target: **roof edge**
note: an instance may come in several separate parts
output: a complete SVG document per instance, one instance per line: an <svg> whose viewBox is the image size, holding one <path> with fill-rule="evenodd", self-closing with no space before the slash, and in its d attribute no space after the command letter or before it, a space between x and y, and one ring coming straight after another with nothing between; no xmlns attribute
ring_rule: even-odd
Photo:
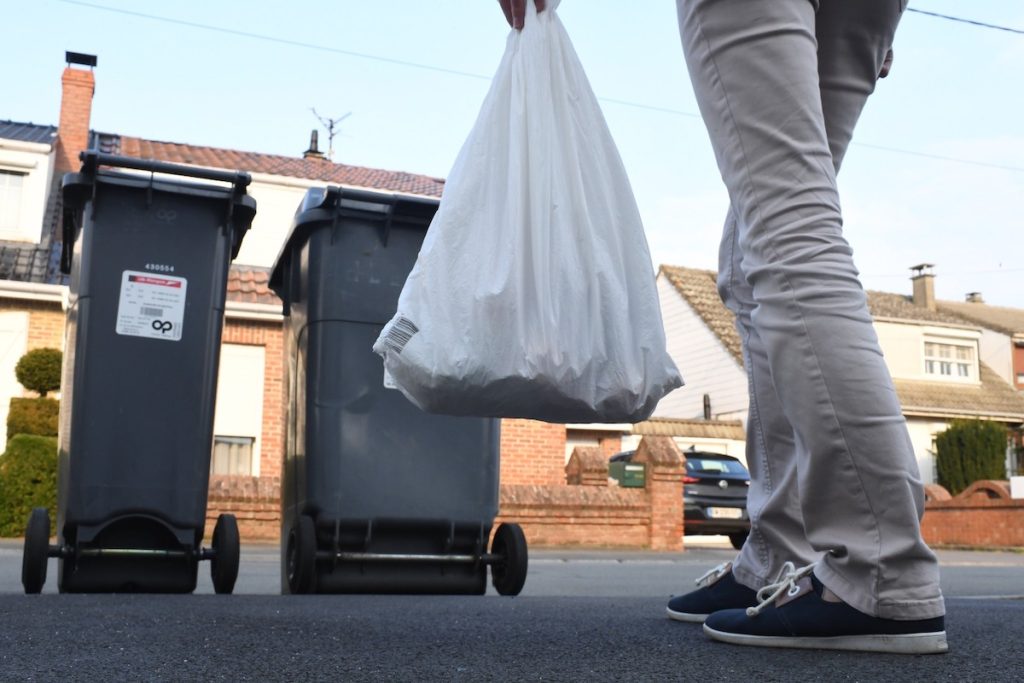
<svg viewBox="0 0 1024 683"><path fill-rule="evenodd" d="M284 318L281 305L233 301L227 300L225 308L225 317L229 319L271 322L282 322Z"/></svg>
<svg viewBox="0 0 1024 683"><path fill-rule="evenodd" d="M1001 413L989 411L948 410L932 407L916 407L903 405L901 410L905 417L925 417L947 419L963 418L968 419L986 419L999 422L1024 423L1024 413Z"/></svg>
<svg viewBox="0 0 1024 683"><path fill-rule="evenodd" d="M53 302L64 304L67 298L68 287L61 285L11 280L0 280L0 298Z"/></svg>

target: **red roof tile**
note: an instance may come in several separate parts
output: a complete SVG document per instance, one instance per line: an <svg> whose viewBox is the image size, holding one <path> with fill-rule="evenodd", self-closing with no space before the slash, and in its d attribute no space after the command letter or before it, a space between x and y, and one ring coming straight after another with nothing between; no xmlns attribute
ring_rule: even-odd
<svg viewBox="0 0 1024 683"><path fill-rule="evenodd" d="M116 153L132 157L201 166L292 177L331 183L435 197L440 197L444 184L443 179L409 173L368 168L334 163L325 159L292 157L148 140L120 135Z"/></svg>
<svg viewBox="0 0 1024 683"><path fill-rule="evenodd" d="M281 306L282 302L268 287L270 269L246 265L232 265L229 272L227 287L227 300L233 302L248 303Z"/></svg>

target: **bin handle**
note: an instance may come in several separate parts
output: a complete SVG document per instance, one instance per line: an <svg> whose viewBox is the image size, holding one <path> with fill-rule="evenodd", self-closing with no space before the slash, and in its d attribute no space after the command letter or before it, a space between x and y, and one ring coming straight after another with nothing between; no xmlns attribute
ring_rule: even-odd
<svg viewBox="0 0 1024 683"><path fill-rule="evenodd" d="M60 266L61 272L65 274L70 274L72 267L72 261L73 245L76 231L74 211L65 205L63 209L62 244Z"/></svg>
<svg viewBox="0 0 1024 683"><path fill-rule="evenodd" d="M170 163L102 153L90 150L80 153L80 159L83 163L83 171L91 173L95 171L98 166L108 166L124 168L174 175L181 175L203 179L230 183L239 188L247 187L251 182L251 175L241 171L222 171L188 166Z"/></svg>

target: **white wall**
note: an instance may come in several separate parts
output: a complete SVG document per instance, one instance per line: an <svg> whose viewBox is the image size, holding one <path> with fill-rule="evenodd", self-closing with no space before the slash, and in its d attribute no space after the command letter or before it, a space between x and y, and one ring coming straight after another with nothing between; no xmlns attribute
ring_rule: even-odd
<svg viewBox="0 0 1024 683"><path fill-rule="evenodd" d="M737 458L746 465L745 450L745 441L740 441L729 439L686 437L677 436L672 438L681 451L685 452L692 447L699 451L724 454ZM622 437L622 450L636 450L643 436L635 434Z"/></svg>
<svg viewBox="0 0 1024 683"><path fill-rule="evenodd" d="M264 369L265 348L261 346L222 344L221 351L214 429L215 435L225 436L250 437L254 439L253 452L252 476L259 476L262 424L263 419Z"/></svg>
<svg viewBox="0 0 1024 683"><path fill-rule="evenodd" d="M245 237L239 255L234 262L240 264L267 267L272 267L288 234L296 211L309 188L324 184L296 179L292 181L278 177L253 174L253 182L248 189L249 194L257 201L257 212L250 230Z"/></svg>
<svg viewBox="0 0 1024 683"><path fill-rule="evenodd" d="M53 172L53 159L51 146L46 144L30 143L0 139L0 170L13 172L24 175L18 228L12 231L0 231L0 239L17 241L36 242L40 241L45 210Z"/></svg>
<svg viewBox="0 0 1024 683"><path fill-rule="evenodd" d="M923 418L908 418L907 424L922 480L926 484L936 483L935 458L935 436L948 428L949 424L946 422Z"/></svg>
<svg viewBox="0 0 1024 683"><path fill-rule="evenodd" d="M973 345L980 357L979 343L983 335L979 329L949 327L906 322L894 322L877 319L874 324L887 365L892 376L899 379L935 381L941 383L972 384L976 385L980 383L979 369L975 363L971 378L947 377L939 377L925 374L924 351L926 341L948 344Z"/></svg>
<svg viewBox="0 0 1024 683"><path fill-rule="evenodd" d="M1013 344L1012 339L1009 335L991 330L983 329L980 342L980 356L982 361L991 368L1005 381L1012 387L1015 386L1015 377L1013 365Z"/></svg>
<svg viewBox="0 0 1024 683"><path fill-rule="evenodd" d="M22 396L24 392L15 375L15 366L22 355L26 352L29 317L28 312L2 312L0 316L0 453L3 449L2 446L6 444L6 428L10 399Z"/></svg>
<svg viewBox="0 0 1024 683"><path fill-rule="evenodd" d="M669 353L677 365L686 384L662 399L654 413L654 417L669 417L691 419L703 417L703 395L710 394L712 417L719 419L731 419L739 413L745 419L748 403L747 381L743 368L726 349L720 341L666 278L659 273L657 282Z"/></svg>
<svg viewBox="0 0 1024 683"><path fill-rule="evenodd" d="M911 324L876 321L874 325L889 371L894 378L907 379L923 379L923 363L924 343L920 326Z"/></svg>

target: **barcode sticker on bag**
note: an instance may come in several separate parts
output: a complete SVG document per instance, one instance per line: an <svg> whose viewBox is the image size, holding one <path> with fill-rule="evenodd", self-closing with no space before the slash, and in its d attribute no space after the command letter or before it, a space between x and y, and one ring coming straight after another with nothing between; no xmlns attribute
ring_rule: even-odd
<svg viewBox="0 0 1024 683"><path fill-rule="evenodd" d="M393 323L383 341L388 350L399 355L414 335L419 332L419 328L411 321L403 317L399 317Z"/></svg>

